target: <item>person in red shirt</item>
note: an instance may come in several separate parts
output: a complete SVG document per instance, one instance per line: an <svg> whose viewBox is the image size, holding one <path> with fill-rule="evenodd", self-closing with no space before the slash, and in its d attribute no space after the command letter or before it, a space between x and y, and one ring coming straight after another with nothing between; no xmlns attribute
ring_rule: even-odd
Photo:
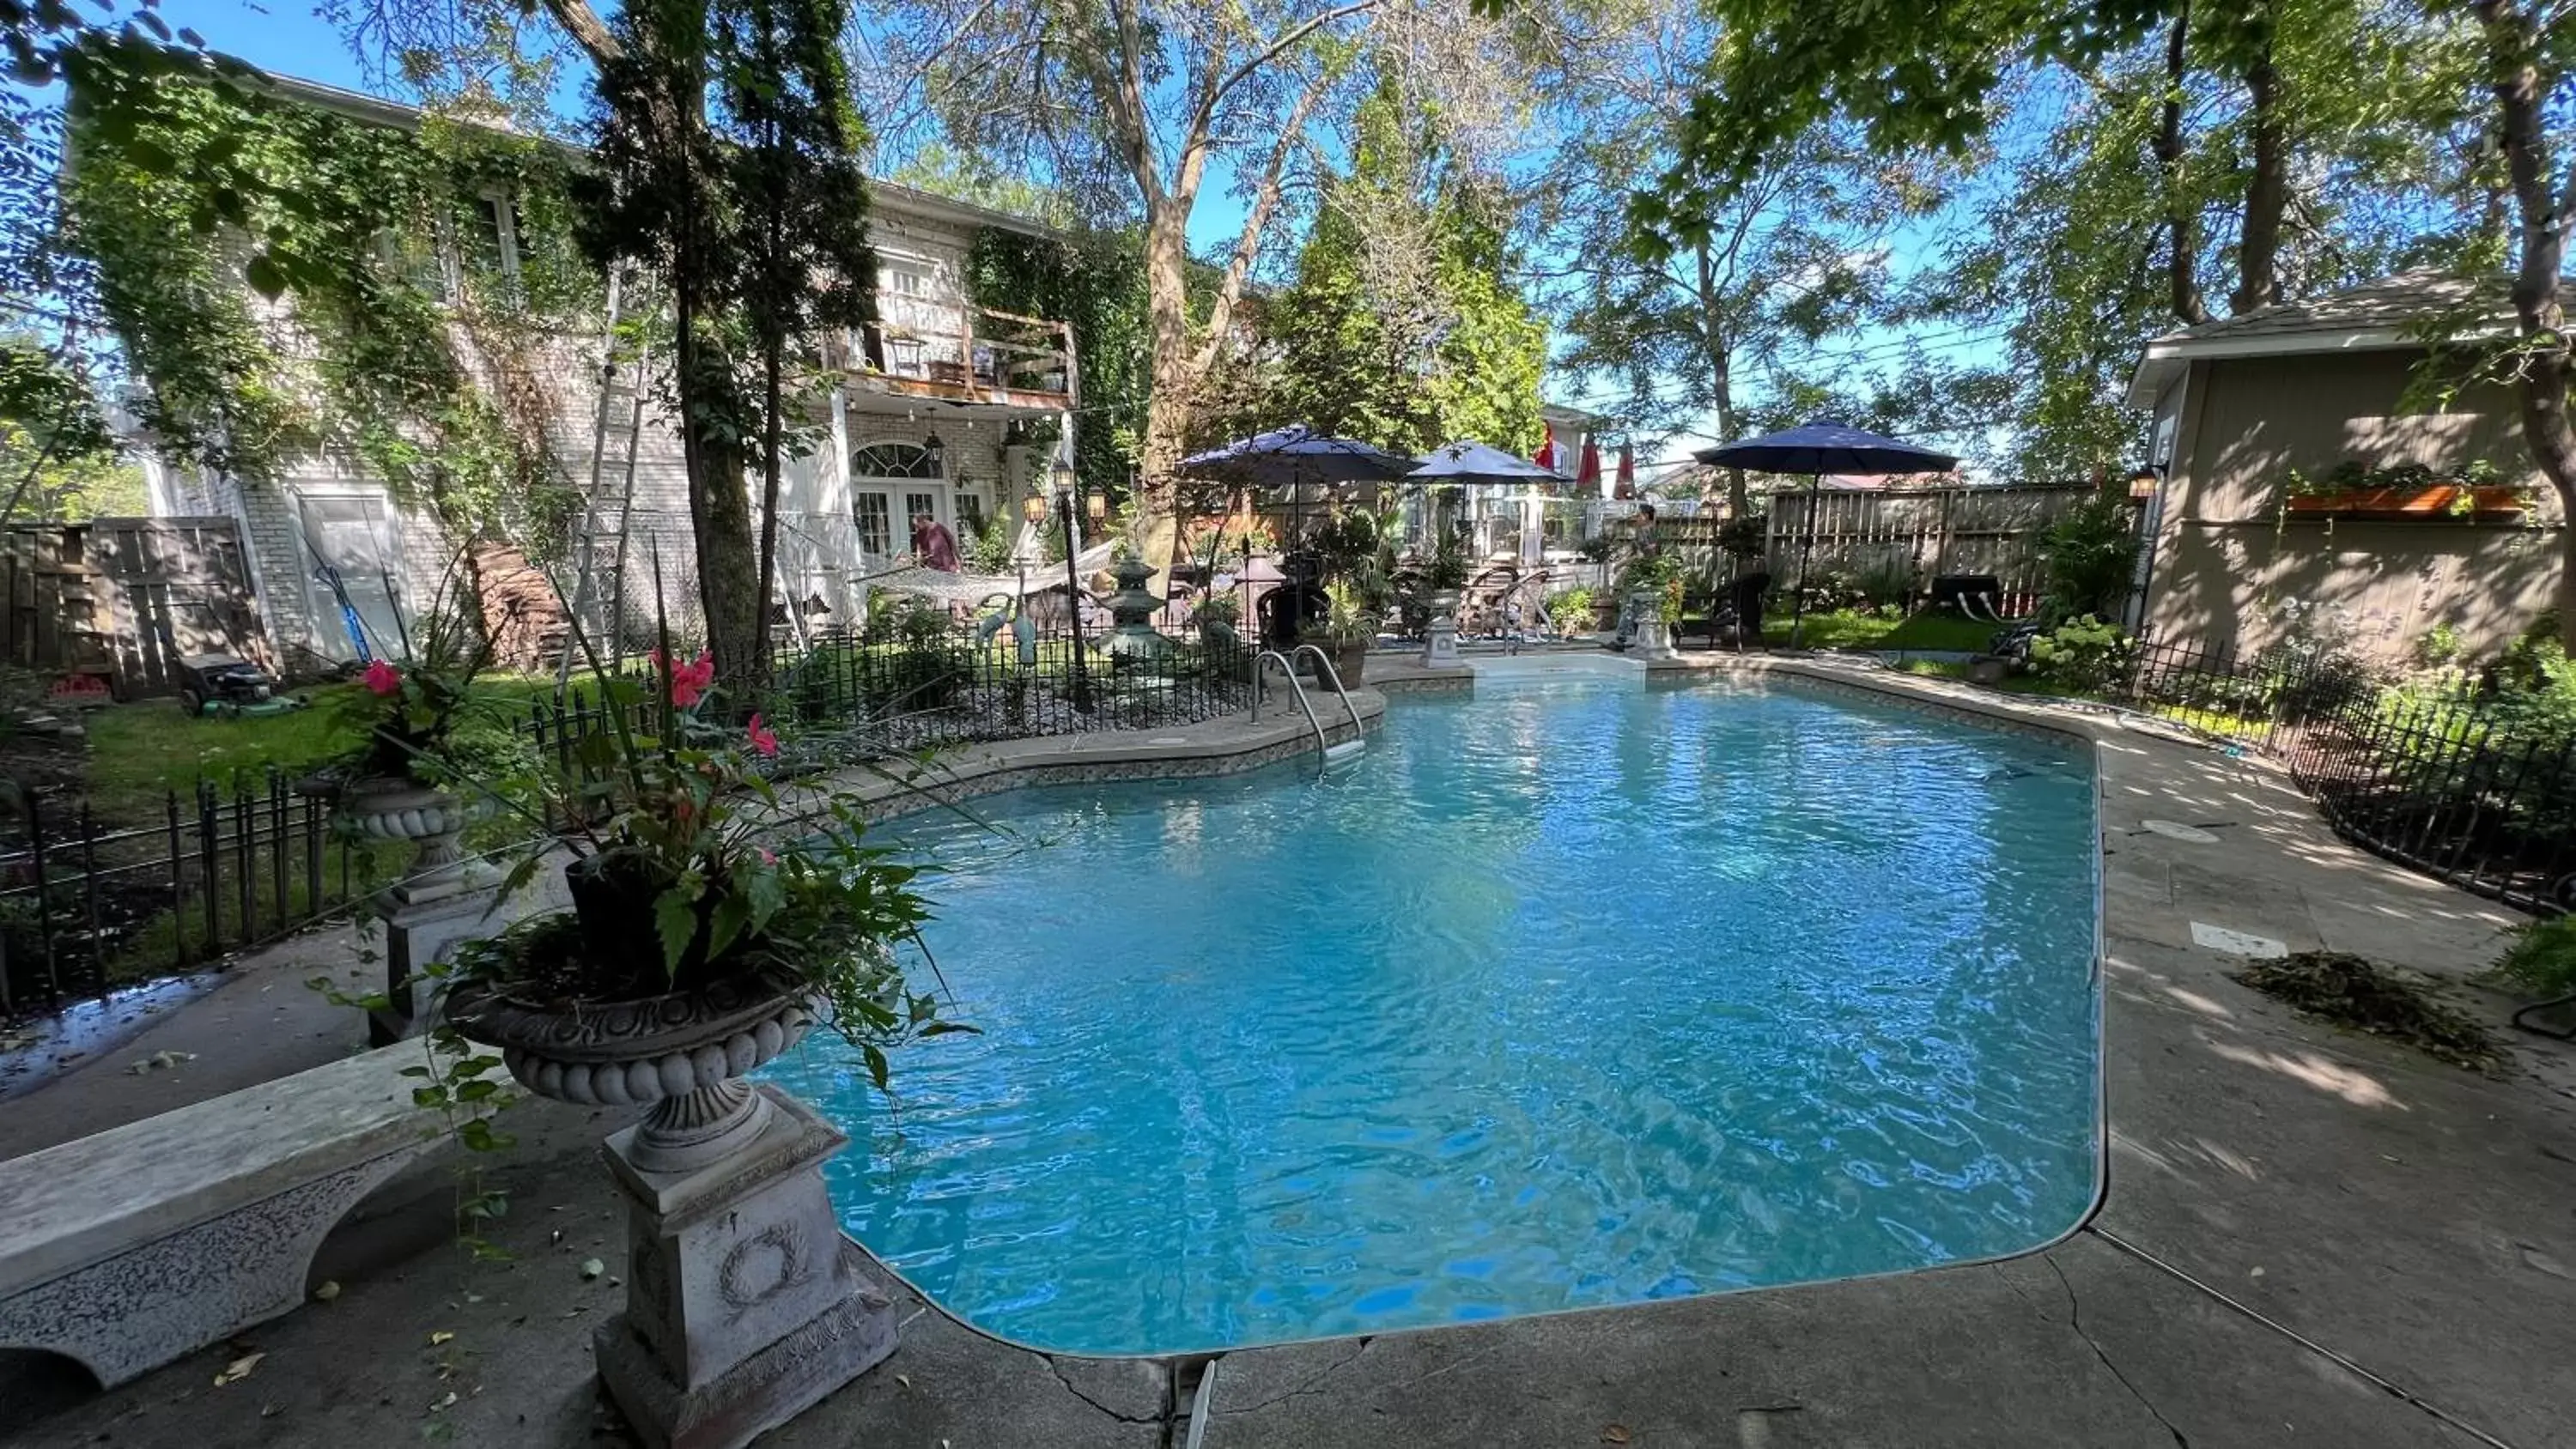
<svg viewBox="0 0 2576 1449"><path fill-rule="evenodd" d="M923 566L944 572L959 572L960 560L954 536L948 528L936 521L933 515L925 512L913 515L911 536L914 555Z"/></svg>

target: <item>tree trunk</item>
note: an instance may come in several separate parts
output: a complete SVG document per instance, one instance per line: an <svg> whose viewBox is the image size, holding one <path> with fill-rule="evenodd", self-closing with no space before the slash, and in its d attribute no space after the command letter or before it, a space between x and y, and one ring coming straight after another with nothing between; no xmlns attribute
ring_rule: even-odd
<svg viewBox="0 0 2576 1449"><path fill-rule="evenodd" d="M755 594L753 658L760 661L758 685L767 686L766 663L771 653L777 529L782 469L783 335L773 330L764 345L764 389L763 488L758 550L759 579ZM786 601L792 609L797 603L791 599Z"/></svg>
<svg viewBox="0 0 2576 1449"><path fill-rule="evenodd" d="M2492 90L2497 99L2500 137L2515 198L2520 235L2519 264L2512 290L2519 336L2520 422L2530 455L2557 492L2568 523L2561 537L2561 574L2555 593L2559 638L2576 653L2576 431L2568 416L2571 357L2562 293L2566 228L2576 217L2576 167L2571 167L2557 196L2552 197L2543 92L2537 65L2540 42L2533 20L2506 0L2475 0L2474 8L2487 40Z"/></svg>
<svg viewBox="0 0 2576 1449"><path fill-rule="evenodd" d="M2231 310L2236 316L2278 300L2278 257L2281 228L2287 197L2287 147L2269 34L2245 77L2251 104L2252 160L2239 243L2239 283L2231 299Z"/></svg>
<svg viewBox="0 0 2576 1449"><path fill-rule="evenodd" d="M1729 338L1714 267L1707 243L1703 238L1695 247L1698 298L1702 312L1703 344L1711 370L1713 409L1720 443L1736 442L1739 424L1732 398L1732 374ZM1729 519L1741 519L1748 515L1750 505L1744 469L1733 466L1726 470Z"/></svg>
<svg viewBox="0 0 2576 1449"><path fill-rule="evenodd" d="M1147 305L1151 344L1151 388L1139 458L1144 483L1143 504L1157 517L1171 512L1174 506L1177 467L1186 450L1185 433L1198 380L1193 363L1187 300L1187 209L1169 201L1159 201L1148 208L1145 245Z"/></svg>
<svg viewBox="0 0 2576 1449"><path fill-rule="evenodd" d="M2196 212L2182 191L2183 157L2182 123L2189 13L2189 0L2180 0L2169 36L2166 53L2165 94L2159 129L2153 144L2161 178L2171 250L2168 262L2169 302L2174 316L2185 325L2197 325L2210 319L2196 279L2198 240Z"/></svg>

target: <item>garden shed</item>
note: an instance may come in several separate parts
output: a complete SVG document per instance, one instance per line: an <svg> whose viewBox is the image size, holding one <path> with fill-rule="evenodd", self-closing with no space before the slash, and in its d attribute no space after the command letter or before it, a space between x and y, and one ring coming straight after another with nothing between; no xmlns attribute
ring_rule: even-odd
<svg viewBox="0 0 2576 1449"><path fill-rule="evenodd" d="M2563 509L2528 457L2510 392L2492 385L2463 389L2441 412L2415 406L2408 386L2428 354L2418 328L2475 300L2467 283L2434 273L2404 273L2356 288L2172 332L2148 342L2132 382L2131 404L2154 410L2148 465L2158 478L2144 518L2145 538L2130 622L2176 642L2258 648L2281 633L2285 600L2334 610L2355 649L2384 658L2404 657L2426 634L2446 625L2469 653L2493 652L2546 610L2560 565Z"/></svg>

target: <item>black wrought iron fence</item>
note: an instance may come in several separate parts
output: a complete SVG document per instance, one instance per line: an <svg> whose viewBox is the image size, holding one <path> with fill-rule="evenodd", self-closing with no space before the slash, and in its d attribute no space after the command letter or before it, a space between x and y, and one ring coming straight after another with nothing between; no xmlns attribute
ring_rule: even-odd
<svg viewBox="0 0 2576 1449"><path fill-rule="evenodd" d="M907 751L929 746L1112 730L1165 728L1200 722L1248 707L1250 649L1231 640L1169 642L1136 652L1116 652L1094 631L1082 640L1067 626L1026 633L916 630L820 638L807 647L782 650L773 665L772 690L803 726L854 732L856 747Z"/></svg>
<svg viewBox="0 0 2576 1449"><path fill-rule="evenodd" d="M2464 888L2533 910L2576 910L2576 731L2533 724L2466 683L2447 688L2391 687L2341 657L2279 648L2241 657L2230 649L2151 644L2137 650L2122 686L2128 702L2252 745L2283 761L2339 833L2361 847Z"/></svg>
<svg viewBox="0 0 2576 1449"><path fill-rule="evenodd" d="M194 966L300 927L347 904L370 885L332 826L327 800L297 792L284 773L238 776L227 790L205 780L190 792L168 792L159 825L103 825L86 806L66 816L32 793L24 798L17 822L0 838L0 1016L106 991L123 981Z"/></svg>

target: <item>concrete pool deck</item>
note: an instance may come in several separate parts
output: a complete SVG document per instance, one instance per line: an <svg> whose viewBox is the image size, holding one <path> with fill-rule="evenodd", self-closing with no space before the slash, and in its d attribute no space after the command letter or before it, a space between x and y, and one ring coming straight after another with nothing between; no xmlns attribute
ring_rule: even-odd
<svg viewBox="0 0 2576 1449"><path fill-rule="evenodd" d="M1808 1445L2576 1445L2576 1052L2515 1036L2513 1072L2492 1080L2305 1020L2237 984L2206 926L2303 947L2333 946L2457 979L2485 965L2508 913L2343 846L2272 766L2177 741L2161 728L1827 664L1747 661L2030 724L2071 724L2101 741L2109 1192L2092 1223L2052 1249L1999 1264L1230 1353L1207 1364L1053 1358L986 1339L916 1302L896 1356L763 1444L937 1446L1718 1445L1771 1449ZM586 1330L620 1301L614 1277L582 1278L584 1259L618 1260L623 1227L594 1152L609 1116L533 1102L509 1113L523 1146L498 1165L514 1204L498 1236L516 1260L478 1265L443 1247L346 1283L339 1295L112 1393L0 1391L0 1443L218 1448L259 1444L589 1445L627 1442L597 1401ZM194 1063L117 1082L125 1064L237 992L231 984L165 1018L110 1058L7 1105L0 1153L40 1145L49 1116L101 1126L81 1084L179 1091ZM224 1365L252 1350L264 1355L245 1379L216 1387ZM2503 1001L2463 987L2463 1004L2500 1024ZM2199 827L2205 841L2147 831L2149 819Z"/></svg>

